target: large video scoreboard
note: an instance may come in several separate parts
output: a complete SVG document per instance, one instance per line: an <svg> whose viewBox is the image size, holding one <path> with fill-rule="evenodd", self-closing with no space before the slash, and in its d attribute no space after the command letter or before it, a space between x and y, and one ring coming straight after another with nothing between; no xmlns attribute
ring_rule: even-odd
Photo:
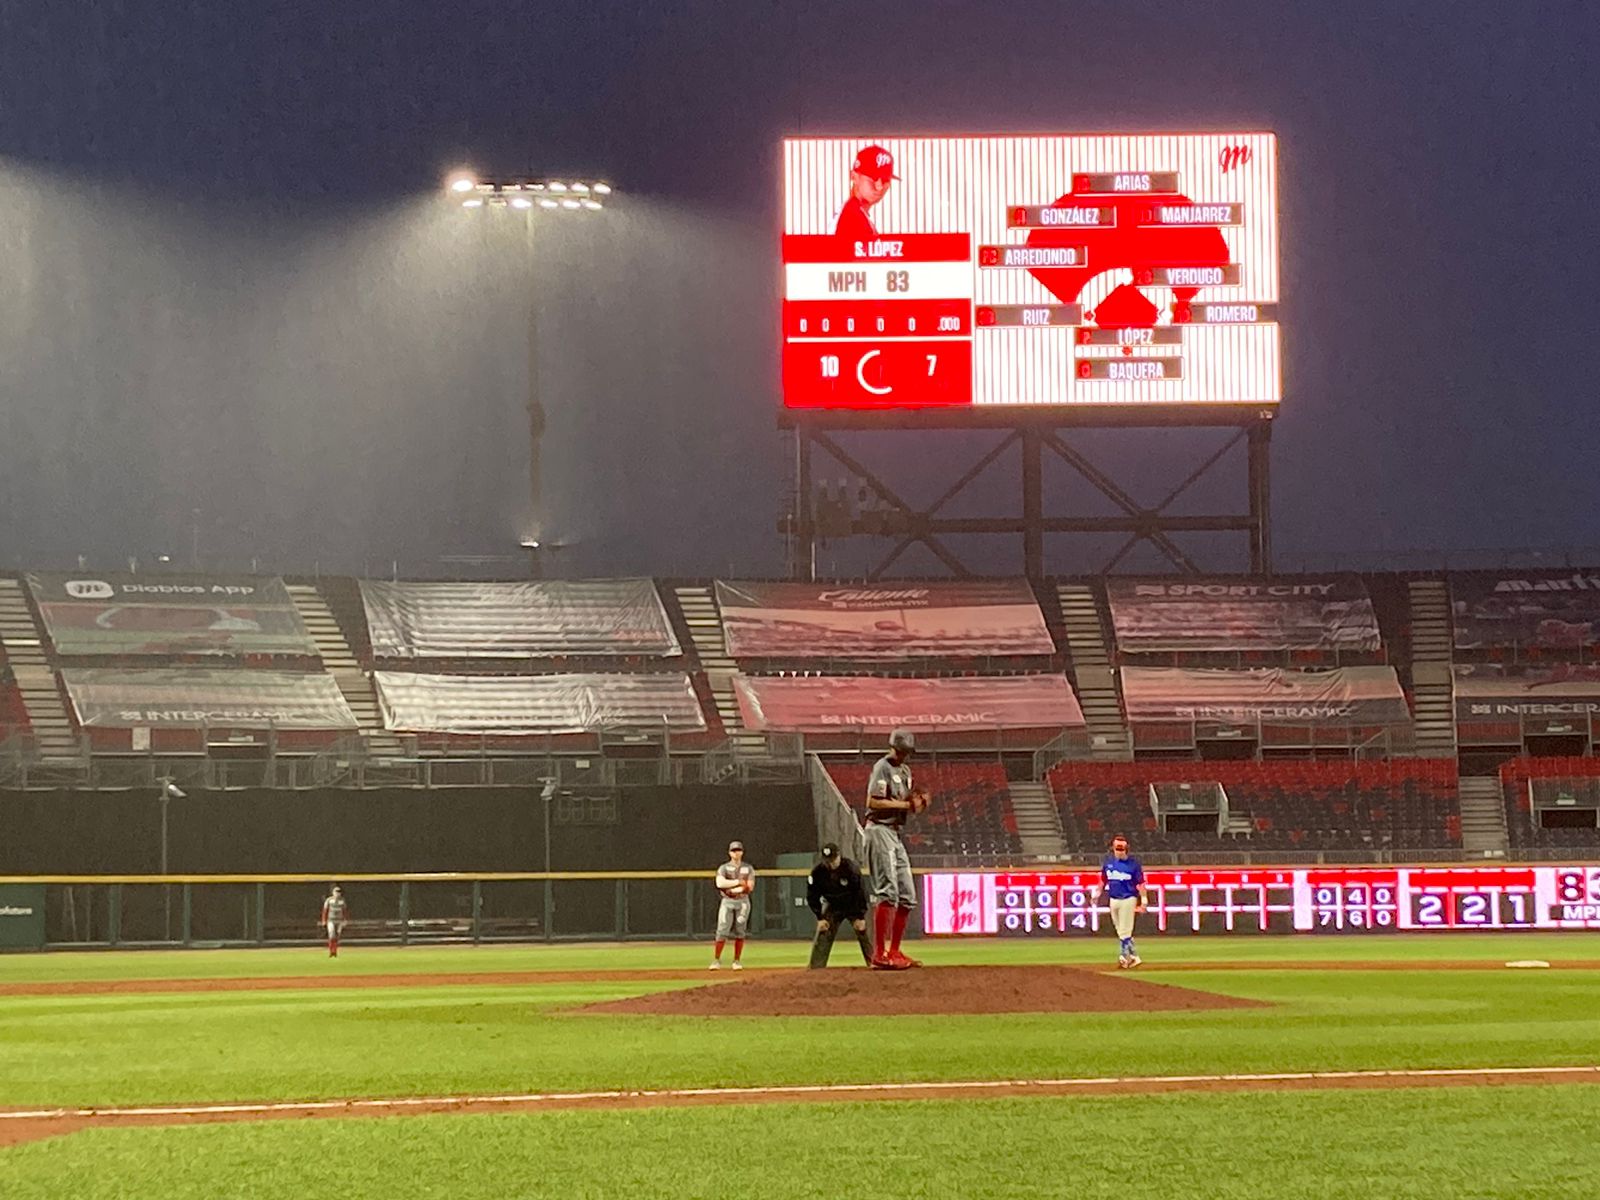
<svg viewBox="0 0 1600 1200"><path fill-rule="evenodd" d="M1600 930L1600 866L1499 865L1462 867L1176 868L1147 870L1148 913L1140 918L1141 933L1372 933L1463 930ZM1110 927L1106 903L1093 904L1097 870L981 873L934 872L923 876L923 923L927 934L1026 936L1089 935Z"/></svg>
<svg viewBox="0 0 1600 1200"><path fill-rule="evenodd" d="M1281 399L1276 139L1268 132L1206 134L799 138L784 142L783 393L790 409L892 410L991 406L1272 405Z"/></svg>

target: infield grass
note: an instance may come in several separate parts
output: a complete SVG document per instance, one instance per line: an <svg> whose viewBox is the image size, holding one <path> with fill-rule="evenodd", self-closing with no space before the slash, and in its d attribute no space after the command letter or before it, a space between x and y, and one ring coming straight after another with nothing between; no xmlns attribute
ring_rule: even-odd
<svg viewBox="0 0 1600 1200"><path fill-rule="evenodd" d="M1152 941L1147 980L1260 1000L1272 1007L1183 1013L1067 1014L893 1018L850 1012L818 1018L707 1019L575 1014L569 1009L593 1001L697 985L702 979L569 981L534 985L427 986L205 993L0 997L0 1106L92 1105L766 1084L835 1083L1431 1067L1588 1065L1600 1060L1600 971L1428 970L1428 959L1600 956L1595 937L1464 937L1361 941L1366 956L1416 956L1416 970L1273 970L1273 964L1347 956L1355 938L1313 942L1263 939L1257 968L1162 972L1160 961L1236 960L1239 940ZM210 960L248 974L443 970L590 969L595 965L703 966L701 947L354 950L334 962L304 951L48 956L4 960L2 981L47 968L63 976L122 965L189 978ZM1064 961L1105 945L997 941L926 946L930 963ZM751 949L751 961L793 964L804 947L770 943Z"/></svg>
<svg viewBox="0 0 1600 1200"><path fill-rule="evenodd" d="M12 1200L146 1196L175 1200L244 1196L380 1196L397 1200L503 1200L508 1197L720 1197L733 1194L794 1199L850 1196L1043 1198L1140 1193L1219 1200L1449 1200L1553 1200L1594 1194L1593 1086L1561 1086L1305 1093L1156 1095L1095 1098L744 1107L332 1120L90 1131L0 1152L0 1194Z"/></svg>
<svg viewBox="0 0 1600 1200"><path fill-rule="evenodd" d="M517 971L575 971L590 972L704 968L710 958L709 943L623 943L421 946L401 947L347 943L340 958L330 961L320 947L242 949L103 951L0 954L0 983L188 978L199 979L317 975L402 974ZM1460 933L1322 937L1258 936L1141 936L1140 947L1152 968L1168 963L1226 962L1271 965L1310 962L1398 962L1481 961L1497 963L1516 958L1600 961L1600 934ZM997 963L1105 964L1116 957L1115 941L1109 936L1053 939L919 940L913 949L930 964ZM762 940L747 945L745 961L755 968L804 966L808 947L800 942ZM859 956L849 936L840 936L832 961L835 966L859 965Z"/></svg>

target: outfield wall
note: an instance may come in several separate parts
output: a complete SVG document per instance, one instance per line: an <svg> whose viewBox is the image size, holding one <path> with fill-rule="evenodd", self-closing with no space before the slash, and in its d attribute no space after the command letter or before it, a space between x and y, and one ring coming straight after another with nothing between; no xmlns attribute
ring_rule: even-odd
<svg viewBox="0 0 1600 1200"><path fill-rule="evenodd" d="M308 875L306 884L258 898L253 885L200 887L190 891L190 930L196 940L253 940L289 926L316 903L328 880L358 874L538 872L693 870L707 875L725 859L728 840L742 839L756 868L772 868L781 853L814 852L816 838L811 795L804 783L747 790L722 786L625 788L552 800L546 859L546 808L537 789L245 791L197 793L167 802L166 867L170 875ZM0 876L152 876L163 869L160 799L148 793L0 792ZM560 935L678 934L701 923L700 901L680 883L632 883L620 899L612 882L565 880L554 898ZM130 941L181 941L183 895L163 888L158 910L149 888L133 888L119 897L121 931L111 930L112 895L103 885L52 886L47 907L49 941L105 941L113 931ZM547 921L542 883L497 883L484 900L526 935L543 936ZM415 917L454 922L471 915L471 889L419 888L405 898ZM412 918L402 918L399 883L362 887L369 913L383 913L396 937Z"/></svg>

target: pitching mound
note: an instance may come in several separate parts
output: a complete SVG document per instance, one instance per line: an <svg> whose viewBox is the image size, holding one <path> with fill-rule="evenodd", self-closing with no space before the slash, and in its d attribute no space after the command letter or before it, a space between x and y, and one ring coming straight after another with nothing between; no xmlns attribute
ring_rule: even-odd
<svg viewBox="0 0 1600 1200"><path fill-rule="evenodd" d="M1112 974L1063 966L950 966L891 973L854 969L763 971L724 976L706 986L592 1004L575 1010L582 1013L690 1016L826 1016L1064 1012L1190 1011L1264 1006L1258 1002L1149 982L1127 973Z"/></svg>

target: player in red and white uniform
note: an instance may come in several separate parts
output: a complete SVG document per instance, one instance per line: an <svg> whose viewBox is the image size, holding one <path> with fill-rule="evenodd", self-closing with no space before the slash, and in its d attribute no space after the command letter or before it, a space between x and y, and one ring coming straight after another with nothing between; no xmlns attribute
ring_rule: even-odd
<svg viewBox="0 0 1600 1200"><path fill-rule="evenodd" d="M347 903L339 885L333 885L330 894L324 899L321 910L320 923L326 932L329 956L337 957L340 937L347 920Z"/></svg>
<svg viewBox="0 0 1600 1200"><path fill-rule="evenodd" d="M872 239L878 235L867 211L880 202L887 193L891 181L895 180L893 156L884 148L877 145L870 145L858 152L850 172L850 193L841 210L835 230L836 235L857 240Z"/></svg>
<svg viewBox="0 0 1600 1200"><path fill-rule="evenodd" d="M723 949L730 936L734 942L733 970L742 970L741 958L752 906L751 897L755 884L755 871L744 860L743 842L735 840L729 844L729 860L717 868L715 883L721 896L711 970L720 969Z"/></svg>

